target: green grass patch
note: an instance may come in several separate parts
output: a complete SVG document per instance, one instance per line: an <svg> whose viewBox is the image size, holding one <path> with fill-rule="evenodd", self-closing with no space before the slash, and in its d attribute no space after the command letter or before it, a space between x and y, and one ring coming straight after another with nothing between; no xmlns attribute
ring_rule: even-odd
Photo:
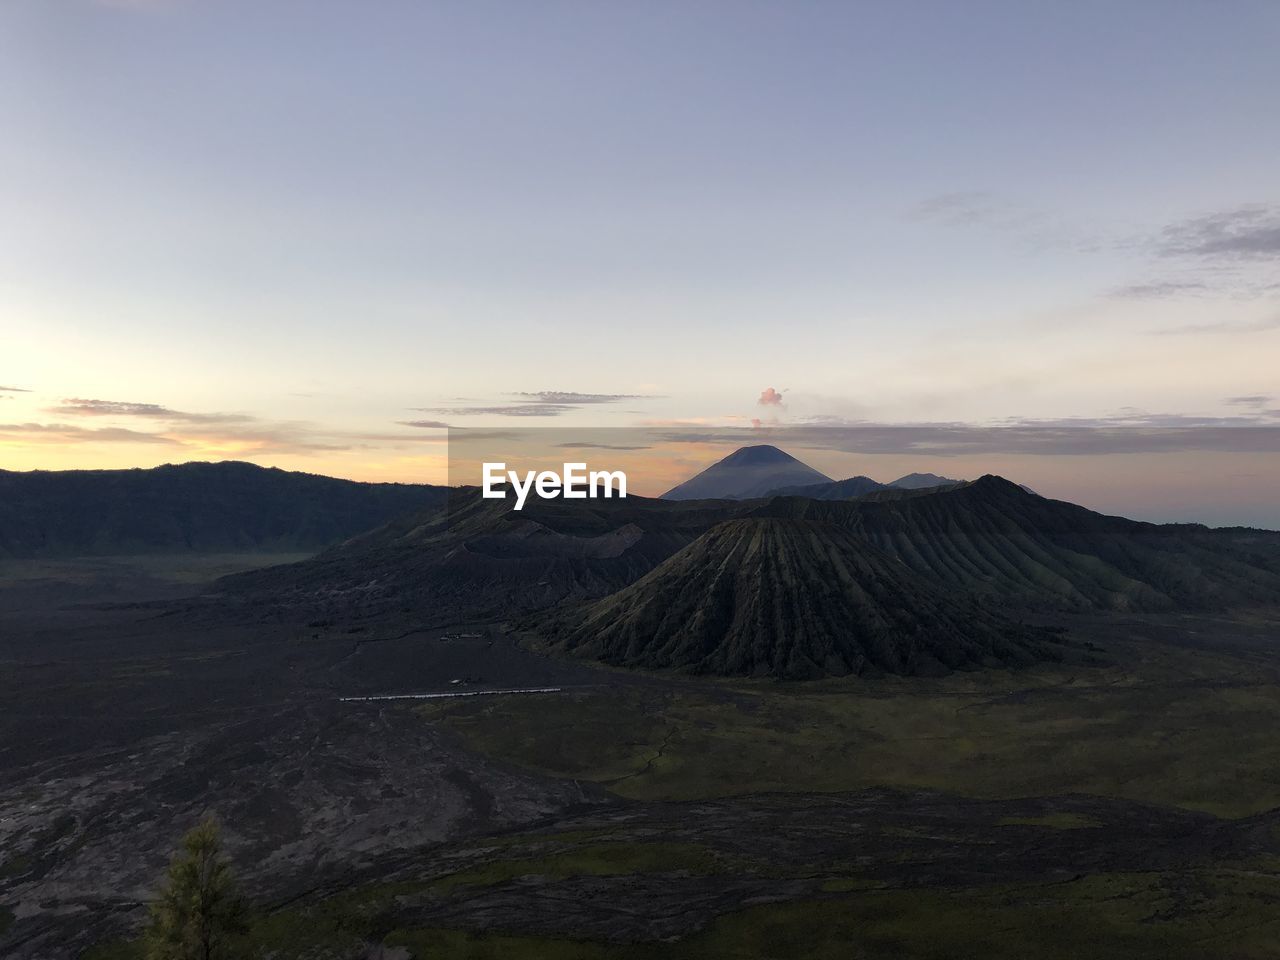
<svg viewBox="0 0 1280 960"><path fill-rule="evenodd" d="M661 719L667 696L634 693L626 698L583 694L539 698L534 714L538 717L537 723L524 729L510 729L501 736L502 748L520 754L526 766L569 777L595 781L607 781L631 775L646 762L666 732ZM493 725L512 715L505 702L515 698L462 698L491 701L475 711L456 711L445 701L430 702L417 709L431 720L447 719L448 725L473 742L487 742L493 735Z"/></svg>
<svg viewBox="0 0 1280 960"><path fill-rule="evenodd" d="M254 919L244 940L244 951L250 956L301 957L313 956L320 957L353 955L368 938L385 932L379 929L376 910L362 911L352 906L343 896L308 909L280 911Z"/></svg>
<svg viewBox="0 0 1280 960"><path fill-rule="evenodd" d="M664 691L621 689L553 698L479 698L430 705L423 715L456 732L478 751L551 775L594 781L625 797L648 800L690 800L766 791L829 792L880 786L935 789L989 799L1088 793L1201 810L1222 816L1245 816L1280 806L1280 721L1280 682L1192 683L1165 677L1175 666L1164 665L1150 682L1119 668L990 672L931 680L841 680L817 684L679 683Z"/></svg>
<svg viewBox="0 0 1280 960"><path fill-rule="evenodd" d="M1190 872L1093 875L1070 883L982 887L968 890L887 889L863 877L833 878L822 885L823 898L762 905L720 916L698 932L679 941L621 944L560 937L528 936L496 929L483 932L433 928L390 928L384 910L400 893L425 893L423 884L389 884L355 890L305 908L290 908L256 920L242 947L243 955L290 960L364 956L369 944L407 947L417 960L746 960L804 957L808 960L888 960L905 956L920 960L994 960L1035 957L1039 960L1132 960L1139 957L1157 960L1262 960L1275 957L1280 935L1280 874L1252 863ZM654 848L643 856L621 844L611 851L589 848L566 852L553 869L615 873L663 871L678 863L696 867L704 851ZM84 953L83 960L140 960L139 944L114 940ZM466 882L498 882L520 875L509 860Z"/></svg>
<svg viewBox="0 0 1280 960"><path fill-rule="evenodd" d="M1132 960L1137 957L1164 960L1261 960L1274 957L1280 922L1280 900L1274 878L1238 878L1217 872L1190 876L1104 875L1065 885L1022 888L990 888L966 892L910 890L878 891L855 888L852 894L813 901L760 906L721 917L699 933L675 943L619 944L432 929L395 931L385 943L407 946L416 958L448 957L454 960L748 960L801 957L811 960L889 960L908 956L916 960L982 960L1035 957L1039 960Z"/></svg>
<svg viewBox="0 0 1280 960"><path fill-rule="evenodd" d="M79 960L145 960L145 946L141 940L132 940L114 939L96 944L80 954Z"/></svg>

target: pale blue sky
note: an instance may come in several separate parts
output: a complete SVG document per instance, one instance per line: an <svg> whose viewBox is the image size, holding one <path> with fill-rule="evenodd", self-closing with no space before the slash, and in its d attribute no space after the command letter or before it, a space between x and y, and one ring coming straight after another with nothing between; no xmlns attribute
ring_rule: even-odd
<svg viewBox="0 0 1280 960"><path fill-rule="evenodd" d="M1152 414L1241 415L1226 397L1280 395L1280 4L1269 2L464 3L189 0L8 0L0 8L0 384L28 389L0 401L0 466L111 464L230 454L354 475L412 475L428 461L402 420L432 418L475 425L511 419L467 410L520 404L520 391L640 394L640 398L565 406L558 418L580 423L856 417L894 422ZM785 391L782 407L755 404L764 387ZM66 398L112 401L116 407L75 407ZM1270 400L1246 408L1272 420Z"/></svg>

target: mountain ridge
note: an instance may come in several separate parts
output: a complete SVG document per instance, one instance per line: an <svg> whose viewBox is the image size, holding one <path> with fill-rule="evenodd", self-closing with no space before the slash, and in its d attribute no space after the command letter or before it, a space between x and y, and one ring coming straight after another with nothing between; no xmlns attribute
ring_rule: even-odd
<svg viewBox="0 0 1280 960"><path fill-rule="evenodd" d="M502 501L484 500L475 489L456 490L446 506L419 511L333 547L308 561L225 578L221 587L234 595L279 604L361 613L430 611L441 617L513 617L556 605L599 599L632 584L718 524L740 518L769 518L837 527L943 590L982 598L1011 610L1158 610L1219 607L1280 599L1280 535L1256 531L1223 534L1200 527L1165 527L1097 514L1078 506L1031 495L1005 479L989 476L955 488L932 491L896 491L893 500L828 501L782 496L752 500L674 501L631 496L624 500L532 501L519 513Z"/></svg>
<svg viewBox="0 0 1280 960"><path fill-rule="evenodd" d="M815 484L786 486L769 491L768 496L799 496L814 499L835 500L856 498L877 491L886 489L886 485L865 476L859 475L842 480Z"/></svg>
<svg viewBox="0 0 1280 960"><path fill-rule="evenodd" d="M444 502L444 488L426 485L372 484L263 467L241 461L195 462L122 470L0 471L0 556L22 558L164 552L267 552L313 550L347 539L412 509Z"/></svg>
<svg viewBox="0 0 1280 960"><path fill-rule="evenodd" d="M917 571L950 586L998 595L1004 602L1075 609L1171 609L1186 605L1206 608L1280 598L1280 533L1264 537L1250 548L1247 538L1214 531L1198 525L1159 525L1099 514L1078 505L1039 496L1002 477L988 475L963 485L891 500L821 501L779 497L755 507L755 514L815 520L846 526Z"/></svg>
<svg viewBox="0 0 1280 960"><path fill-rule="evenodd" d="M930 473L917 473L907 474L884 485L893 488L910 490L931 488L943 486L951 486L963 482Z"/></svg>

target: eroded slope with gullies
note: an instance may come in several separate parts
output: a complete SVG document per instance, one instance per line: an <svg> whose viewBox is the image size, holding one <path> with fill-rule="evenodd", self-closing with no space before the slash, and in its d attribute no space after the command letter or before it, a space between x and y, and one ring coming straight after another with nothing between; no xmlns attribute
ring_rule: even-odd
<svg viewBox="0 0 1280 960"><path fill-rule="evenodd" d="M316 616L371 616L405 614L433 619L501 617L608 594L635 581L718 522L747 508L730 502L670 503L638 497L623 500L533 501L517 513L506 501L482 499L474 488L455 491L445 508L408 515L301 563L261 570L224 579L221 585L236 597L309 610Z"/></svg>
<svg viewBox="0 0 1280 960"><path fill-rule="evenodd" d="M1046 632L1017 624L964 595L949 595L898 561L840 526L794 519L754 518L723 522L629 587L584 607L543 615L531 624L547 641L562 650L624 666L723 674L799 678L874 672L915 675L986 666L1014 666L1059 657L1060 649Z"/></svg>
<svg viewBox="0 0 1280 960"><path fill-rule="evenodd" d="M988 476L962 487L895 501L828 502L797 498L777 498L759 506L753 515L821 522L844 527L942 586L996 596L1004 603L1035 608L1155 610L1183 607L1207 608L1280 603L1280 534L1263 531L1220 531L1194 525L1157 525L1099 514L1076 505L1037 496L1000 477Z"/></svg>

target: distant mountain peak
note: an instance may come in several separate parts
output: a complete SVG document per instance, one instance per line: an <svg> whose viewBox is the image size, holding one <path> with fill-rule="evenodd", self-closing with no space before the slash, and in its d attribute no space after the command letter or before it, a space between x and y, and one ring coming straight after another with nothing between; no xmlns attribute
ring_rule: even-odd
<svg viewBox="0 0 1280 960"><path fill-rule="evenodd" d="M781 487L769 492L774 496L797 496L823 500L843 500L852 499L884 489L884 485L868 477L859 475L842 480L825 483Z"/></svg>
<svg viewBox="0 0 1280 960"><path fill-rule="evenodd" d="M932 487L957 484L963 481L948 478L931 473L910 473L885 485L889 487L900 489L923 489Z"/></svg>
<svg viewBox="0 0 1280 960"><path fill-rule="evenodd" d="M1019 485L997 474L988 473L973 481L971 485L978 486L1000 487L1005 488L1011 487L1021 489Z"/></svg>
<svg viewBox="0 0 1280 960"><path fill-rule="evenodd" d="M776 463L801 463L796 458L775 446L767 444L760 444L741 447L721 460L720 464L733 465L763 464Z"/></svg>
<svg viewBox="0 0 1280 960"><path fill-rule="evenodd" d="M676 486L663 495L664 499L682 500L703 499L749 499L765 496L782 487L830 483L831 479L775 446L760 444L740 448L688 480Z"/></svg>

